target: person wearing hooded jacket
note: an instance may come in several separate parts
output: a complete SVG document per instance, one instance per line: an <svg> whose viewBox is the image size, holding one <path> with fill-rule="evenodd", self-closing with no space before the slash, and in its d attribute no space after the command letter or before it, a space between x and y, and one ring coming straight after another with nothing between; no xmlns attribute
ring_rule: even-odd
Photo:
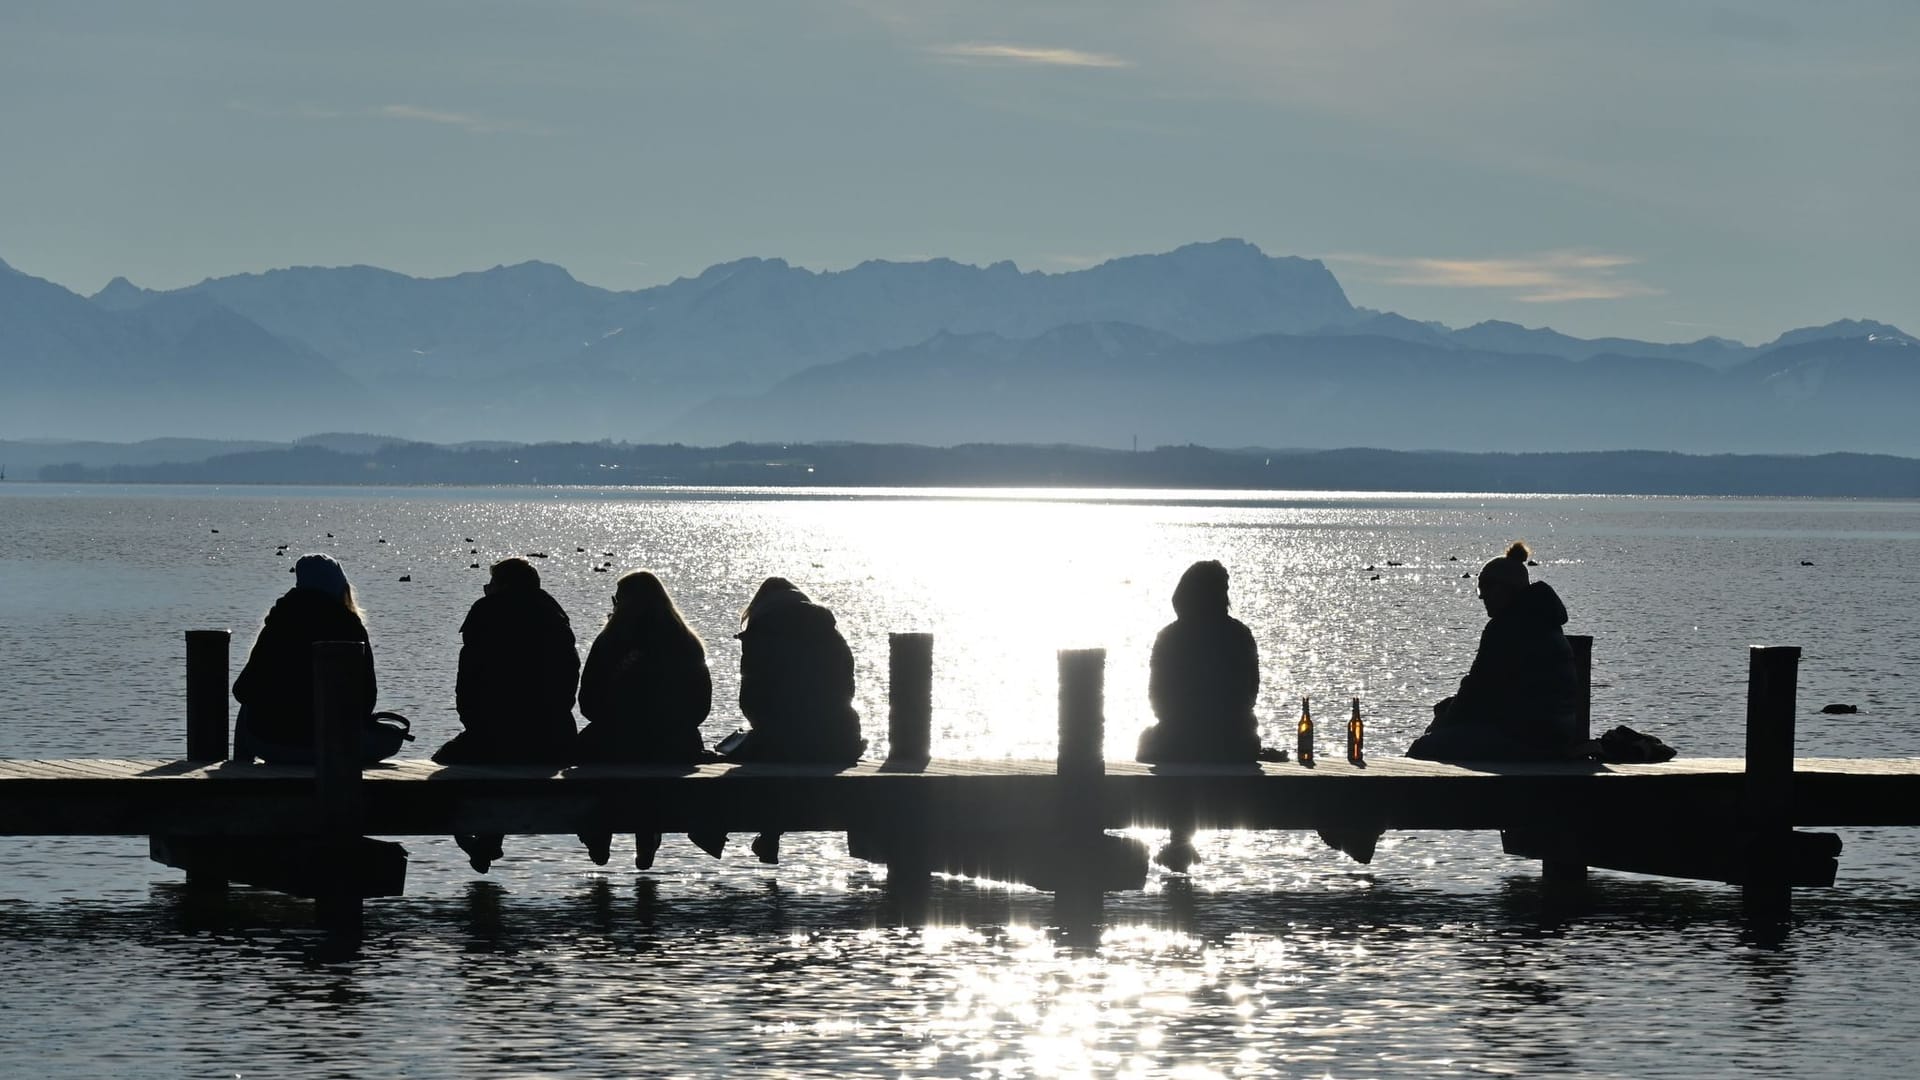
<svg viewBox="0 0 1920 1080"><path fill-rule="evenodd" d="M1261 751L1254 709L1259 687L1259 650L1249 629L1229 613L1229 573L1219 561L1195 561L1181 576L1171 598L1176 618L1156 635L1150 658L1149 700L1157 722L1141 733L1135 758L1143 762L1253 762ZM1182 873L1199 857L1191 842L1196 827L1190 815L1176 812L1168 842L1155 857L1155 862Z"/></svg>
<svg viewBox="0 0 1920 1080"><path fill-rule="evenodd" d="M1409 749L1407 756L1432 760L1537 760L1570 757L1586 739L1577 719L1577 677L1572 650L1562 629L1569 617L1565 606L1548 582L1529 580L1527 565L1530 553L1525 544L1516 542L1500 557L1488 562L1478 576L1479 594L1489 618L1483 630L1474 660L1454 695L1434 705L1434 721Z"/></svg>
<svg viewBox="0 0 1920 1080"><path fill-rule="evenodd" d="M463 623L456 686L456 708L465 729L432 755L439 764L567 764L572 760L576 730L573 713L580 663L568 617L557 601L541 588L538 572L526 559L510 558L493 563L483 597L472 605ZM501 835L455 836L477 871L484 873L501 854Z"/></svg>
<svg viewBox="0 0 1920 1080"><path fill-rule="evenodd" d="M313 644L325 641L369 641L369 636L351 587L340 564L325 554L306 554L291 568L296 585L280 597L267 615L247 661L232 688L240 707L235 722L233 758L244 763L258 757L276 764L311 764L315 755ZM365 653L356 688L363 711L370 714L376 698L377 687L370 647Z"/></svg>
<svg viewBox="0 0 1920 1080"><path fill-rule="evenodd" d="M1171 598L1177 618L1157 634L1150 657L1149 700L1157 722L1141 734L1136 759L1145 762L1236 762L1256 760L1260 747L1254 708L1259 688L1258 647L1249 629L1229 613L1228 571L1216 560L1194 562L1183 574Z"/></svg>
<svg viewBox="0 0 1920 1080"><path fill-rule="evenodd" d="M575 760L582 764L627 762L692 763L707 757L699 729L711 710L712 684L701 638L691 629L656 575L644 570L623 574L615 588L612 613L591 646L580 680L579 709L588 722L577 738ZM586 831L579 836L596 865L604 865L610 857L611 833ZM661 839L660 833L635 834L637 868L650 869ZM696 844L706 838L696 832Z"/></svg>
<svg viewBox="0 0 1920 1080"><path fill-rule="evenodd" d="M867 747L853 703L854 681L852 654L830 609L815 603L784 577L770 577L763 582L742 616L739 706L750 730L721 751L732 760L837 763L852 764ZM765 863L777 863L779 833L761 833L752 846L757 857Z"/></svg>

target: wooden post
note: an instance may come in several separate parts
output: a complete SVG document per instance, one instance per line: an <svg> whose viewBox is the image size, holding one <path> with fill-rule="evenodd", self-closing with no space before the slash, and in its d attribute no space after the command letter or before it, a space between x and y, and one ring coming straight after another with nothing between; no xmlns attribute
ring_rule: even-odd
<svg viewBox="0 0 1920 1080"><path fill-rule="evenodd" d="M930 759L931 723L932 635L928 633L894 633L889 635L889 749L884 768L905 771L920 771ZM899 924L917 926L926 924L934 866L926 810L919 800L910 800L896 811L890 826L881 833L888 870L887 893Z"/></svg>
<svg viewBox="0 0 1920 1080"><path fill-rule="evenodd" d="M1566 635L1573 652L1576 676L1576 710L1579 732L1582 739L1592 739L1592 661L1593 637L1589 635Z"/></svg>
<svg viewBox="0 0 1920 1080"><path fill-rule="evenodd" d="M932 670L932 635L928 633L895 633L889 635L889 761L898 763L925 762L930 759Z"/></svg>
<svg viewBox="0 0 1920 1080"><path fill-rule="evenodd" d="M1566 635L1574 656L1576 680L1576 713L1580 739L1592 739L1591 705L1592 701L1592 652L1593 638L1589 635ZM1588 867L1582 863L1570 860L1544 859L1541 864L1542 882L1550 889L1578 888L1587 880Z"/></svg>
<svg viewBox="0 0 1920 1080"><path fill-rule="evenodd" d="M1058 654L1059 696L1059 736L1056 771L1060 779L1059 829L1060 861L1065 871L1055 895L1056 923L1070 944L1090 947L1095 941L1104 898L1098 868L1104 831L1099 796L1099 780L1104 774L1104 649L1059 650Z"/></svg>
<svg viewBox="0 0 1920 1080"><path fill-rule="evenodd" d="M185 632L186 652L186 758L192 761L222 761L228 758L229 713L227 703L229 695L229 660L230 632L226 630L189 630Z"/></svg>
<svg viewBox="0 0 1920 1080"><path fill-rule="evenodd" d="M329 880L344 885L349 877L345 863L362 827L361 752L362 731L373 703L363 700L362 678L367 644L355 641L315 642L312 661L315 704L315 768L318 857L334 861L336 872L326 875ZM316 912L323 931L345 943L359 939L362 927L362 900L352 889L323 887L316 898Z"/></svg>
<svg viewBox="0 0 1920 1080"><path fill-rule="evenodd" d="M1749 918L1759 921L1783 921L1791 912L1789 858L1792 828L1792 804L1798 647L1767 647L1751 646L1747 709L1746 766L1741 810L1744 857L1743 901Z"/></svg>
<svg viewBox="0 0 1920 1080"><path fill-rule="evenodd" d="M186 759L198 762L219 762L229 758L228 728L229 662L230 631L224 630L185 630L186 665ZM219 893L230 884L217 859L186 859L186 888L195 893ZM150 838L150 855L190 841L185 838L161 836Z"/></svg>
<svg viewBox="0 0 1920 1080"><path fill-rule="evenodd" d="M1106 652L1103 648L1058 651L1059 691L1059 741L1057 753L1057 773L1064 777L1081 778L1104 775L1104 667Z"/></svg>

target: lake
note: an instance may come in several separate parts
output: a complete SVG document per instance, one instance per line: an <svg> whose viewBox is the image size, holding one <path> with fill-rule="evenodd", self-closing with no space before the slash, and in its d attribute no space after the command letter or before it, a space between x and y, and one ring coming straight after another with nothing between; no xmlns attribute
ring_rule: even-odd
<svg viewBox="0 0 1920 1080"><path fill-rule="evenodd" d="M489 875L475 875L448 838L411 837L408 896L368 902L366 955L353 963L318 962L307 903L241 889L213 906L189 897L137 838L0 839L0 1074L143 1076L621 1076L753 1071L808 1075L965 1076L1902 1075L1920 1047L1907 989L1920 954L1920 834L1849 829L1837 888L1799 893L1794 931L1778 946L1747 937L1733 887L1596 873L1591 905L1572 913L1542 904L1535 864L1505 857L1493 833L1390 833L1365 867L1299 833L1202 834L1190 877L1154 873L1145 891L1111 895L1097 946L1059 940L1050 895L988 882L936 880L933 926L890 926L882 869L851 859L837 834L789 835L780 867L758 865L740 836L718 862L669 836L651 873L634 872L624 843L597 869L570 837L515 837ZM1401 750L1465 669L1484 619L1469 575L1513 539L1524 539L1573 614L1568 630L1595 636L1594 724L1654 732L1688 756L1741 753L1747 645L1801 645L1799 753L1846 756L1920 754L1920 503L1837 500L1237 492L79 487L0 484L0 756L165 757L183 752L183 629L231 627L235 672L298 553L331 552L352 578L372 635L383 706L412 717L420 757L459 730L451 707L459 624L494 558L530 552L586 650L621 570L653 568L707 643L716 689L708 743L737 726L738 615L762 577L780 573L835 611L856 656L857 701L876 754L885 752L887 633L934 634L934 753L960 757L1052 757L1057 648L1106 647L1108 757L1125 759L1146 722L1146 655L1181 570L1202 557L1228 565L1235 611L1261 644L1261 721L1269 742L1287 746L1303 695L1334 725L1359 695L1375 755ZM1828 701L1859 704L1857 716L1818 715Z"/></svg>

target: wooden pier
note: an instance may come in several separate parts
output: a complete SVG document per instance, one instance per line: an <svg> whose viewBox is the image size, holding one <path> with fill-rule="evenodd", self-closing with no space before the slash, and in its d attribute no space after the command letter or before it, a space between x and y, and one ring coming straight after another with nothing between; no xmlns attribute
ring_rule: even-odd
<svg viewBox="0 0 1920 1080"><path fill-rule="evenodd" d="M400 760L359 768L351 758L362 717L340 714L325 689L355 662L358 642L316 645L320 765L303 767L228 762L226 632L191 632L188 647L188 757L183 760L0 760L0 835L150 835L154 856L203 883L247 882L318 899L323 923L354 931L364 897L399 894L404 885L405 853L368 837L488 833L839 831L848 833L854 854L886 862L902 881L970 863L955 853L988 838L1039 837L1058 886L1116 887L1090 857L1106 829L1191 822L1204 829L1502 829L1510 852L1543 860L1550 880L1578 880L1588 865L1740 884L1753 914L1781 917L1794 885L1832 884L1839 841L1795 826L1920 826L1920 759L1792 759L1797 648L1752 649L1745 759L1682 758L1665 764L1523 763L1453 765L1380 755L1356 766L1329 752L1317 764L1147 765L1102 760L1102 650L1062 651L1058 761L962 761L928 757L932 650L927 635L895 635L889 722L894 758L842 768L761 763L684 766L483 767Z"/></svg>

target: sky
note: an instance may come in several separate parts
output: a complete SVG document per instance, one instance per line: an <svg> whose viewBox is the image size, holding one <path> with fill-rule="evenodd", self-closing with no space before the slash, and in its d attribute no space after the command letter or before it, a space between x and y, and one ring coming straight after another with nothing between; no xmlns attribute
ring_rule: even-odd
<svg viewBox="0 0 1920 1080"><path fill-rule="evenodd" d="M1459 326L1494 317L1579 334L1685 341L1712 334L1757 343L1793 327L1864 316L1920 332L1920 5L1909 0L1314 0L1048 3L1017 0L802 0L684 4L605 0L343 0L328 3L11 0L0 6L0 260L89 294L118 274L151 289L285 266L369 264L429 277L540 258L605 288L641 288L748 255L819 269L937 256L1056 272L1225 236L1328 262L1356 303Z"/></svg>

